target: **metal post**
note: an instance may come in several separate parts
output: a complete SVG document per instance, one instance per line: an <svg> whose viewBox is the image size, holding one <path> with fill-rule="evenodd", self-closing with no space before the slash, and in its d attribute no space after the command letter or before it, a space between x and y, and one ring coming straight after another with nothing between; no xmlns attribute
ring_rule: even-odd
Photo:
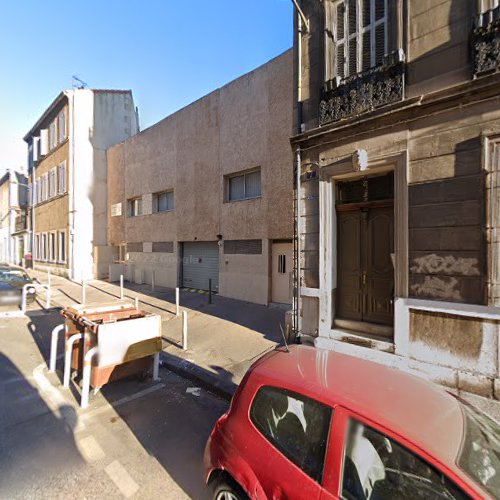
<svg viewBox="0 0 500 500"><path fill-rule="evenodd" d="M175 295L176 303L176 316L179 316L180 314L180 306L179 308L180 303L179 299L180 291L178 286L176 289Z"/></svg>
<svg viewBox="0 0 500 500"><path fill-rule="evenodd" d="M77 340L82 339L82 343L84 340L84 333L80 333L71 336L66 342L65 353L65 359L63 381L63 385L65 388L69 387L71 368L71 360L73 349L73 345Z"/></svg>
<svg viewBox="0 0 500 500"><path fill-rule="evenodd" d="M158 381L159 379L159 353L156 353L153 358L153 379L154 381Z"/></svg>
<svg viewBox="0 0 500 500"><path fill-rule="evenodd" d="M88 405L89 397L90 383L92 363L92 358L97 354L98 350L97 345L88 351L85 355L84 360L81 401L81 408L86 408Z"/></svg>
<svg viewBox="0 0 500 500"><path fill-rule="evenodd" d="M57 348L59 333L65 329L65 323L57 326L52 330L51 337L51 348L50 355L49 372L55 372L56 366L57 352Z"/></svg>
<svg viewBox="0 0 500 500"><path fill-rule="evenodd" d="M136 310L139 310L139 301L138 297L135 297L135 306Z"/></svg>
<svg viewBox="0 0 500 500"><path fill-rule="evenodd" d="M82 297L81 304L84 305L86 304L86 281L84 280L83 279L81 283L82 285Z"/></svg>
<svg viewBox="0 0 500 500"><path fill-rule="evenodd" d="M183 350L187 350L187 323L187 311L182 311L182 346Z"/></svg>
<svg viewBox="0 0 500 500"><path fill-rule="evenodd" d="M45 309L50 309L51 295L51 289L50 282L49 280L49 285L46 286L46 300Z"/></svg>
<svg viewBox="0 0 500 500"><path fill-rule="evenodd" d="M155 289L155 272L156 271L152 270L151 279L151 290L154 291Z"/></svg>
<svg viewBox="0 0 500 500"><path fill-rule="evenodd" d="M212 280L213 279L209 278L209 304L212 304Z"/></svg>
<svg viewBox="0 0 500 500"><path fill-rule="evenodd" d="M47 281L49 288L51 285L51 271L49 267L47 274Z"/></svg>
<svg viewBox="0 0 500 500"><path fill-rule="evenodd" d="M120 277L120 299L123 300L124 298L124 283L123 274L121 274Z"/></svg>
<svg viewBox="0 0 500 500"><path fill-rule="evenodd" d="M27 289L28 285L24 285L22 289L21 311L23 315L24 314L26 313L26 301Z"/></svg>

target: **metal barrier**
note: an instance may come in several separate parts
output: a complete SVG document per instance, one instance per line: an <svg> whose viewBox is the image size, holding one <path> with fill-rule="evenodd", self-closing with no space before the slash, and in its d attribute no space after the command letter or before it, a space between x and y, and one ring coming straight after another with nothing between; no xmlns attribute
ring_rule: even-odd
<svg viewBox="0 0 500 500"><path fill-rule="evenodd" d="M79 333L74 335L68 338L66 342L65 353L65 362L64 367L63 386L67 389L69 386L71 370L71 360L73 349L73 345L78 339L84 341L85 333Z"/></svg>
<svg viewBox="0 0 500 500"><path fill-rule="evenodd" d="M92 365L92 360L94 356L98 353L98 346L92 348L85 354L84 359L83 374L82 387L81 404L81 408L85 408L88 406L89 398L90 384Z"/></svg>
<svg viewBox="0 0 500 500"><path fill-rule="evenodd" d="M187 344L187 317L187 311L182 311L182 346L183 350L187 350L188 349Z"/></svg>
<svg viewBox="0 0 500 500"><path fill-rule="evenodd" d="M51 346L50 357L49 372L55 372L56 368L57 352L57 347L59 335L60 331L66 331L66 324L62 324L57 326L52 330L51 337Z"/></svg>
<svg viewBox="0 0 500 500"><path fill-rule="evenodd" d="M180 314L180 306L179 293L180 291L178 287L175 290L176 309L176 316L179 316Z"/></svg>
<svg viewBox="0 0 500 500"><path fill-rule="evenodd" d="M45 309L49 309L51 300L51 289L50 285L44 284L34 283L24 284L22 290L21 307L21 311L24 315L26 313L27 291L30 288L36 289L39 288L46 290L46 298Z"/></svg>

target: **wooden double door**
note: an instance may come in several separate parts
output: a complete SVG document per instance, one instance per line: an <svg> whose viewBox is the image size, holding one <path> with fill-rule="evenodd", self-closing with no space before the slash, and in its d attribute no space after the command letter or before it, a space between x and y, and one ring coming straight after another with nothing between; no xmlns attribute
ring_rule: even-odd
<svg viewBox="0 0 500 500"><path fill-rule="evenodd" d="M337 209L337 281L335 318L340 323L346 319L345 323L355 325L353 329L386 336L392 335L394 283L394 215L393 200L339 205Z"/></svg>

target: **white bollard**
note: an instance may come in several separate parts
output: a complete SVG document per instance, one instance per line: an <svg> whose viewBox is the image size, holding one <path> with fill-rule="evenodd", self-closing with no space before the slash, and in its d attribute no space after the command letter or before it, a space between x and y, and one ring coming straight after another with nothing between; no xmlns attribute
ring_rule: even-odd
<svg viewBox="0 0 500 500"><path fill-rule="evenodd" d="M65 353L65 359L63 381L63 387L68 388L69 386L71 370L71 360L73 349L73 343L81 338L83 343L84 339L84 333L80 333L71 336L66 342Z"/></svg>
<svg viewBox="0 0 500 500"><path fill-rule="evenodd" d="M180 291L178 287L177 286L175 294L176 306L176 316L179 316L180 314L180 304L179 297Z"/></svg>
<svg viewBox="0 0 500 500"><path fill-rule="evenodd" d="M187 350L187 327L187 311L182 311L182 346L183 350Z"/></svg>
<svg viewBox="0 0 500 500"><path fill-rule="evenodd" d="M84 280L83 279L81 283L82 287L82 297L81 304L84 305L86 304L86 281Z"/></svg>
<svg viewBox="0 0 500 500"><path fill-rule="evenodd" d="M47 283L50 288L51 285L51 271L52 270L48 269L47 274Z"/></svg>
<svg viewBox="0 0 500 500"><path fill-rule="evenodd" d="M81 401L81 408L87 408L89 400L90 382L92 365L92 359L98 352L97 345L88 351L85 355L84 360Z"/></svg>
<svg viewBox="0 0 500 500"><path fill-rule="evenodd" d="M26 309L27 291L28 285L24 285L22 289L21 306L21 310L22 314L25 314L26 313Z"/></svg>
<svg viewBox="0 0 500 500"><path fill-rule="evenodd" d="M55 372L56 368L57 351L57 347L59 335L61 331L66 330L65 323L57 326L52 330L51 337L51 348L50 355L49 372Z"/></svg>
<svg viewBox="0 0 500 500"><path fill-rule="evenodd" d="M159 353L156 353L153 358L153 380L156 381L160 380L159 377Z"/></svg>
<svg viewBox="0 0 500 500"><path fill-rule="evenodd" d="M151 279L151 290L154 291L155 289L155 272L156 271L152 270Z"/></svg>
<svg viewBox="0 0 500 500"><path fill-rule="evenodd" d="M48 286L44 287L46 288L46 298L45 309L50 309L51 297L51 289L50 280Z"/></svg>
<svg viewBox="0 0 500 500"><path fill-rule="evenodd" d="M139 301L138 297L135 297L134 303L135 301L135 307L138 312L139 308Z"/></svg>
<svg viewBox="0 0 500 500"><path fill-rule="evenodd" d="M120 299L123 300L124 298L124 281L123 274L121 274L120 277Z"/></svg>

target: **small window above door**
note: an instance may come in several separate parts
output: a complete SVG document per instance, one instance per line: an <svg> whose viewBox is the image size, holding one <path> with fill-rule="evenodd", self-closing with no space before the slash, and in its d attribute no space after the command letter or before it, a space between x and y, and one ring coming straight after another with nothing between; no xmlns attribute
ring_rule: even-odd
<svg viewBox="0 0 500 500"><path fill-rule="evenodd" d="M394 173L393 172L381 176L365 177L351 181L343 181L337 182L337 197L336 204L342 204L357 203L393 199L394 197Z"/></svg>

